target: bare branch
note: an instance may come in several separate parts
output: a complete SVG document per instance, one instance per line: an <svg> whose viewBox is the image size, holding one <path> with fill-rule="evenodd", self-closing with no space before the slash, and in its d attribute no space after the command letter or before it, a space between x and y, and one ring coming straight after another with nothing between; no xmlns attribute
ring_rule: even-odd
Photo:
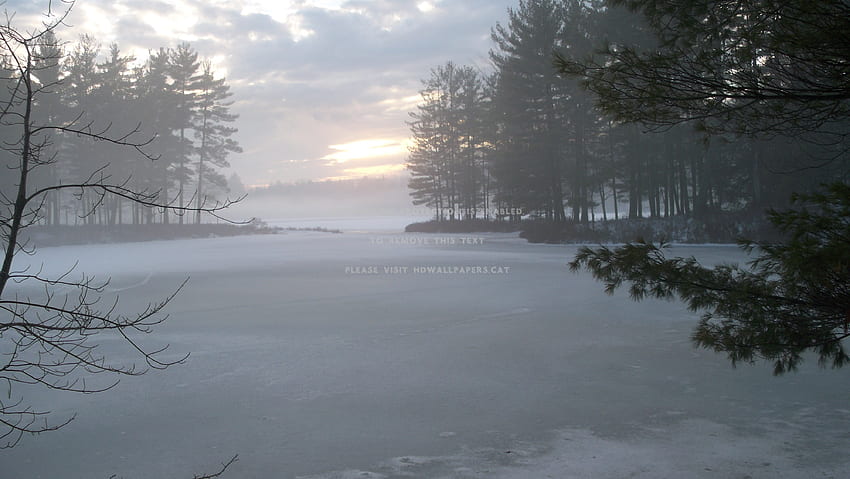
<svg viewBox="0 0 850 479"><path fill-rule="evenodd" d="M238 461L238 455L234 455L230 460L222 464L221 468L216 472L211 474L198 476L197 475L192 479L211 479L219 477L233 464Z"/></svg>

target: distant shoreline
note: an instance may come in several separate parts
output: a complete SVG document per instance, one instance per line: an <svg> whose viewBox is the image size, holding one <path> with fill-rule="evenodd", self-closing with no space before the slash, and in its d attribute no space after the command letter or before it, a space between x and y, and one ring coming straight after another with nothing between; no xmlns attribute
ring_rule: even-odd
<svg viewBox="0 0 850 479"><path fill-rule="evenodd" d="M538 220L525 220L518 222L479 219L446 221L430 221L407 224L404 232L413 233L469 233L492 232L520 232L519 236L531 243L567 244L572 243L622 243L644 240L654 242L672 242L686 244L737 244L742 237L763 241L777 239L777 231L765 221L729 213L702 220L682 217L622 219L589 223L553 222Z"/></svg>
<svg viewBox="0 0 850 479"><path fill-rule="evenodd" d="M23 230L24 239L20 243L26 246L43 247L89 244L103 244L218 237L265 234L277 234L289 231L317 231L331 233L341 233L337 230L318 227L301 228L270 226L261 222L241 225L225 223L211 224L154 224L134 225L130 224L108 225L62 225L50 226L34 225Z"/></svg>

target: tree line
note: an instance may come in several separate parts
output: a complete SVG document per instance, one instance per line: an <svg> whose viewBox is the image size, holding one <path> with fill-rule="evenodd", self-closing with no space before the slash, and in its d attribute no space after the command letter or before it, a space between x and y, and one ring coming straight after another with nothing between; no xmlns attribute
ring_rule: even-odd
<svg viewBox="0 0 850 479"><path fill-rule="evenodd" d="M413 204L432 208L436 220L451 220L531 217L556 222L572 221L582 223L618 218L665 217L681 216L709 220L724 212L737 211L756 218L767 208L786 205L792 191L810 191L822 182L848 175L846 164L835 160L844 152L843 143L822 137L821 141L799 142L789 134L750 134L743 129L718 131L718 124L689 125L685 120L638 124L599 103L578 78L565 75L554 64L555 57L596 58L601 50L616 51L626 45L652 49L676 38L659 38L645 17L612 2L568 0L521 0L517 7L508 10L508 21L492 28L491 72L449 62L433 68L421 91L421 102L409 121L413 142L407 165L411 175L409 182ZM736 65L743 79L748 73L741 68L760 69L758 54L744 41L732 49L734 38L692 39L703 44L713 42L739 60ZM630 106L640 110L641 98L633 98ZM697 77L683 80L698 83Z"/></svg>
<svg viewBox="0 0 850 479"><path fill-rule="evenodd" d="M232 136L237 130L233 125L238 116L230 111L232 93L225 78L217 76L210 61L202 58L189 43L150 51L147 59L140 63L134 56L124 54L115 42L103 48L93 36L83 35L74 43L64 42L50 29L34 40L28 53L38 94L33 98L31 122L35 125L59 125L41 138L38 146L39 164L29 177L30 186L89 184L96 182L113 184L145 196L148 204L86 188L57 188L44 196L35 224L52 225L103 224L101 225L202 222L202 210L228 194L227 180L219 170L229 166L228 156L242 151ZM0 64L0 103L12 109L20 107L18 66L12 56L6 54ZM20 141L19 122L1 125L0 136L9 145ZM94 138L105 135L134 143L144 154L119 144L104 143ZM1 153L3 165L16 165L18 158L14 151L7 149ZM16 188L14 175L3 175L0 186L4 192ZM176 208L148 208L153 204L175 206Z"/></svg>
<svg viewBox="0 0 850 479"><path fill-rule="evenodd" d="M850 4L845 0L762 0L754 3L731 0L695 0L684 2L653 0L609 0L608 5L623 6L643 21L655 42L649 46L609 43L594 56L558 55L556 65L563 74L578 79L594 96L601 111L619 121L657 130L690 123L709 140L732 138L736 147L753 151L740 166L723 164L729 155L722 153L704 166L702 176L711 175L709 167L747 172L752 193L742 198L756 206L766 191L796 189L788 207L768 210L767 219L780 235L770 241L738 240L750 259L746 264L702 265L694 258L668 257L665 246L639 241L616 247L580 248L570 268L590 271L610 293L623 286L635 300L651 297L681 300L691 311L703 313L691 337L694 345L726 354L732 364L771 360L776 375L796 370L806 358L816 357L820 367L841 368L850 363L845 346L850 333L850 182L847 175L850 132ZM762 168L777 167L790 155L793 174L763 176ZM813 179L824 181L814 189L808 187Z"/></svg>
<svg viewBox="0 0 850 479"><path fill-rule="evenodd" d="M37 389L91 394L112 388L120 377L135 376L181 363L186 357L166 358L167 347L147 345L142 337L167 318L162 311L186 283L176 284L173 293L133 313L120 306L117 296L106 299L108 280L99 281L74 267L56 274L15 261L19 254L34 254L36 247L24 230L37 224L84 223L118 224L127 221L142 223L167 222L170 215L217 216L233 202L206 202L216 178L214 167L226 164L226 152L239 150L230 138L234 116L227 111L229 92L224 80L216 79L208 63L201 62L188 44L151 53L149 61L137 66L113 44L104 59L98 55L99 47L91 37L83 37L72 47L59 42L54 31L63 25L73 6L73 2L49 2L40 27L26 31L14 25L15 12L3 11L5 20L0 21L0 184L0 313L0 339L3 343L0 364L0 449L15 447L24 437L58 429L69 423L74 415L58 420L32 403L30 396ZM102 338L120 339L115 345L141 362L110 360L100 347ZM236 461L235 455L214 473L196 477L215 478ZM109 375L109 381L89 381L87 375Z"/></svg>

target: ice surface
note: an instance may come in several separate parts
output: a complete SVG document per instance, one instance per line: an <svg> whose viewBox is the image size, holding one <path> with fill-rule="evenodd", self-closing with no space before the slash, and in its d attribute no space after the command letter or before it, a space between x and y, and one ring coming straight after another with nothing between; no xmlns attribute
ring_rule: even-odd
<svg viewBox="0 0 850 479"><path fill-rule="evenodd" d="M432 218L425 216L349 216L341 217L324 216L320 217L272 217L264 220L267 224L284 228L322 228L353 233L368 233L379 232L390 233L403 231L405 226L412 223L428 221Z"/></svg>
<svg viewBox="0 0 850 479"><path fill-rule="evenodd" d="M688 338L697 318L680 304L654 301L631 302L623 292L608 297L588 274L572 274L566 266L577 247L528 244L512 235L408 235L363 227L344 234L301 232L264 236L46 248L27 260L54 273L79 262L78 270L112 278L110 295L120 294L123 307L132 310L169 293L188 275L192 280L169 308L171 319L144 341L151 346L169 343L172 358L191 351L187 364L123 381L116 389L94 396L33 392L28 397L60 419L76 412L78 417L62 431L26 438L17 448L0 452L1 478L186 478L211 470L237 452L240 456L227 478L547 477L566 478L750 477L763 478L844 477L850 416L848 371L820 370L810 361L798 373L775 379L768 364L731 368L724 356L693 348ZM742 260L739 250L729 246L674 247L673 252L717 262ZM428 274L426 266L508 267L510 272L497 274ZM118 363L135 359L119 340L105 340L102 351Z"/></svg>

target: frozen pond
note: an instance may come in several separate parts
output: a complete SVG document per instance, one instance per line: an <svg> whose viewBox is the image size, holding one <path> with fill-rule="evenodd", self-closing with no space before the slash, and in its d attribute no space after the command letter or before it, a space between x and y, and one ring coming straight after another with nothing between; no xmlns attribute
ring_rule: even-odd
<svg viewBox="0 0 850 479"><path fill-rule="evenodd" d="M571 274L566 265L576 250L575 246L530 245L512 235L411 235L352 231L342 234L295 232L280 235L111 245L44 248L34 260L55 271L81 260L79 270L113 277L111 287L128 310L164 296L189 275L192 280L169 308L171 319L146 340L151 346L169 342L173 357L192 352L187 364L125 380L115 389L98 395L38 394L37 405L52 410L57 420L76 412L78 417L63 430L25 439L17 448L0 452L0 475L4 478L188 478L211 470L237 452L240 458L225 478L525 477L586 478L782 478L843 477L849 466L845 447L850 443L850 370L821 370L810 360L799 373L775 379L766 363L732 369L724 356L693 348L688 338L697 318L680 304L654 301L632 303L623 291L609 298L587 273ZM742 258L734 246L675 247L675 254L696 255L711 262ZM133 359L116 341L102 345L115 361Z"/></svg>

